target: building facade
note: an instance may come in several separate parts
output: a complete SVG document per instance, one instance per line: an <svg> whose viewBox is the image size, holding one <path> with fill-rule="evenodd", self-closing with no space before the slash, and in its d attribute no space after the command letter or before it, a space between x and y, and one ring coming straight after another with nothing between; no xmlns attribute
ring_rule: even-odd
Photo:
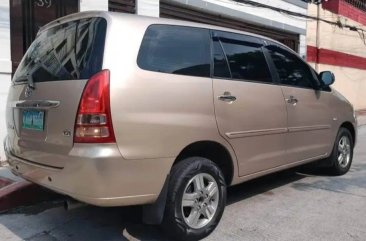
<svg viewBox="0 0 366 241"><path fill-rule="evenodd" d="M297 0L257 0L253 1L268 6L268 7L260 7L231 0L0 0L0 140L4 139L6 132L6 125L4 116L7 93L10 86L12 73L15 71L25 52L34 39L40 27L56 18L80 11L97 10L120 12L156 17L172 18L216 25L242 30L267 36L275 39L285 44L299 53L305 58L307 52L306 35L307 22L302 19L296 18L271 9L270 7L283 9L302 14L307 14L308 3ZM0 159L5 159L1 144L0 153Z"/></svg>
<svg viewBox="0 0 366 241"><path fill-rule="evenodd" d="M4 140L6 130L5 119L5 106L8 89L10 85L11 73L11 63L10 58L11 60L10 45L10 30L9 7L9 3L4 1L0 1L0 136L1 142L0 140L1 145L0 150L0 161L4 157L2 143L3 138Z"/></svg>
<svg viewBox="0 0 366 241"><path fill-rule="evenodd" d="M361 31L366 29L366 1L362 0L332 0L330 1L325 1L320 5L309 5L309 15L319 18L319 21L311 21L308 23L307 38L307 59L314 67L318 72L329 70L335 73L336 79L334 87L346 97L354 106L357 111L362 112L366 111L366 32ZM330 21L337 24L329 24ZM326 20L327 22L321 21Z"/></svg>

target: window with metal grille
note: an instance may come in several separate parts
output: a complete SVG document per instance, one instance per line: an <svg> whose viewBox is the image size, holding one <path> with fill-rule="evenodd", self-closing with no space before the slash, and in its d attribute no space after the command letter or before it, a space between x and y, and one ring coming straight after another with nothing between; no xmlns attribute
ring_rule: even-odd
<svg viewBox="0 0 366 241"><path fill-rule="evenodd" d="M366 0L346 0L344 1L351 5L357 8L358 9L362 10L362 11L366 12Z"/></svg>
<svg viewBox="0 0 366 241"><path fill-rule="evenodd" d="M134 13L136 12L136 1L134 0L109 0L108 3L109 11L115 12Z"/></svg>
<svg viewBox="0 0 366 241"><path fill-rule="evenodd" d="M168 0L160 0L160 17L174 19L184 20L196 22L201 23L210 24L249 32L269 37L278 41L286 45L292 49L298 52L299 42L299 35L265 27L256 25L241 21L239 21L229 18L198 10L188 8L183 6L177 5L175 3Z"/></svg>

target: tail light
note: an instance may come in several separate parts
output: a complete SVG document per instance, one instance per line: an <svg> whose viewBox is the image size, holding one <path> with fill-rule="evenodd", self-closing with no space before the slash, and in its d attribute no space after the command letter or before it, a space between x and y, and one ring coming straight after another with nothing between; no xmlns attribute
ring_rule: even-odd
<svg viewBox="0 0 366 241"><path fill-rule="evenodd" d="M96 74L89 79L83 92L79 105L76 121L74 137L74 143L111 143L115 142L115 138L111 119L110 98L110 74L109 70L103 70Z"/></svg>

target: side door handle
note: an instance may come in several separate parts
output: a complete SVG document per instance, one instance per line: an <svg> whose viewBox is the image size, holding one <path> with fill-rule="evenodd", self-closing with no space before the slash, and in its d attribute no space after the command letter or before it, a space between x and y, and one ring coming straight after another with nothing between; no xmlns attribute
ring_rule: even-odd
<svg viewBox="0 0 366 241"><path fill-rule="evenodd" d="M228 92L224 92L224 94L219 96L218 97L219 100L226 102L231 102L236 101L237 98L234 96L230 94L232 93Z"/></svg>
<svg viewBox="0 0 366 241"><path fill-rule="evenodd" d="M298 100L298 99L293 96L289 96L291 97L285 99L288 104L291 104L295 106L296 104L297 106Z"/></svg>

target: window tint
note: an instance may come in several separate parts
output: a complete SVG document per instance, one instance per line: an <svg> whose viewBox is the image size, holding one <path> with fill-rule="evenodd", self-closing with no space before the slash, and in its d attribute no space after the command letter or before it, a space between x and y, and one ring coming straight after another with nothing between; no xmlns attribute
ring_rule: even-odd
<svg viewBox="0 0 366 241"><path fill-rule="evenodd" d="M152 25L147 30L141 45L137 61L140 68L147 70L159 72L204 77L210 77L210 35L209 30L189 27L162 25Z"/></svg>
<svg viewBox="0 0 366 241"><path fill-rule="evenodd" d="M225 34L225 36L219 38L221 42L228 60L233 80L234 79L239 79L256 81L263 82L267 83L272 81L265 57L262 51L261 45L262 44L250 41L251 37L246 38L246 36L235 34ZM235 35L235 39L229 36Z"/></svg>
<svg viewBox="0 0 366 241"><path fill-rule="evenodd" d="M25 81L25 76L30 75L34 82L38 82L62 80L87 79L101 70L102 66L106 28L106 20L102 18L89 18L70 22L51 28L42 32L32 44L24 57L15 74L14 81Z"/></svg>
<svg viewBox="0 0 366 241"><path fill-rule="evenodd" d="M214 76L216 77L227 78L231 79L231 74L228 65L227 61L218 38L215 38L213 42L214 60Z"/></svg>
<svg viewBox="0 0 366 241"><path fill-rule="evenodd" d="M314 78L308 65L299 59L300 58L279 46L274 45L270 45L266 47L268 50L277 70L280 80L281 84L292 86L307 88L312 88L313 84Z"/></svg>

